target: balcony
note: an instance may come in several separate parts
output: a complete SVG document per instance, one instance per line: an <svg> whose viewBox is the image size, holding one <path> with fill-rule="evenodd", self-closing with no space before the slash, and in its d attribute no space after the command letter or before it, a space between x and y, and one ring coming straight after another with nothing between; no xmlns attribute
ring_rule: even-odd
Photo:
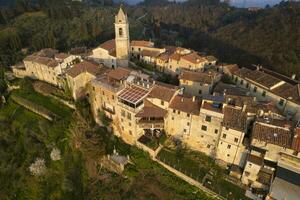
<svg viewBox="0 0 300 200"><path fill-rule="evenodd" d="M143 119L139 120L138 124L140 128L147 129L164 129L164 120L162 119Z"/></svg>
<svg viewBox="0 0 300 200"><path fill-rule="evenodd" d="M115 110L104 106L102 106L102 109L107 112L113 115L115 114Z"/></svg>

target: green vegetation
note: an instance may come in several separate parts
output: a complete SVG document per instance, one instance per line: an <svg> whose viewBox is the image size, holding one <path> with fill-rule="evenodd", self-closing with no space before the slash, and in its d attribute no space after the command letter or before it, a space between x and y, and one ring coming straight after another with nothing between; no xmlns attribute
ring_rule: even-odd
<svg viewBox="0 0 300 200"><path fill-rule="evenodd" d="M106 116L105 112L101 111L100 110L99 114L98 114L101 121L105 127L107 127L111 124L112 120Z"/></svg>
<svg viewBox="0 0 300 200"><path fill-rule="evenodd" d="M242 66L249 66L253 64L262 64L278 72L288 75L295 73L300 77L300 70L298 66L300 62L299 51L300 41L298 27L300 2L283 2L276 6L254 12L246 9L233 8L216 0L190 0L183 4L169 3L165 1L147 0L144 4L125 8L130 18L131 39L151 39L159 45L180 45L197 50L206 52L219 58L221 62L236 63ZM17 6L10 8L1 8L0 17L0 56L1 64L6 67L19 61L28 53L47 47L57 48L62 51L67 51L76 46L96 47L101 42L114 37L113 20L118 8L112 6L112 1L94 1L93 7L84 3L67 0L24 1L19 0Z"/></svg>
<svg viewBox="0 0 300 200"><path fill-rule="evenodd" d="M12 92L12 96L15 96L20 97L32 102L33 103L42 106L47 109L51 111L57 115L61 117L66 117L70 115L72 110L66 107L56 100L43 95L36 92L34 90L30 80L28 79L23 79L18 81L20 82L14 83L21 86L21 90L16 90Z"/></svg>
<svg viewBox="0 0 300 200"><path fill-rule="evenodd" d="M10 97L7 102L0 110L0 199L28 199L32 200L39 199L118 199L183 199L212 199L202 192L186 183L151 160L147 153L132 146L126 144L107 131L105 127L100 128L95 125L89 112L89 106L85 100L77 102L77 111L72 111L54 99L36 93L32 88L30 80L18 80L13 83L21 85L21 90L15 90L11 95L30 100L32 104L41 106L56 114L62 116L53 122L47 120L15 103ZM115 148L122 155L129 155L132 163L126 167L124 174L126 177L119 176L101 169L99 161L102 156L112 153ZM37 177L30 174L29 167L37 158L45 159L46 175ZM61 151L61 160L53 161L50 154L55 147Z"/></svg>
<svg viewBox="0 0 300 200"><path fill-rule="evenodd" d="M203 154L197 152L189 151L182 149L179 147L175 150L168 148L162 149L158 155L158 158L165 163L178 170L190 177L204 184L208 188L226 198L239 200L240 199L249 199L244 196L245 190L225 180L226 175L226 171L220 167L209 157Z"/></svg>
<svg viewBox="0 0 300 200"><path fill-rule="evenodd" d="M85 175L82 163L82 157L80 152L75 150L71 149L67 142L68 134L68 125L70 122L70 115L66 115L58 121L52 123L45 119L29 111L21 106L16 104L9 98L7 103L0 111L0 153L1 157L0 166L0 199L83 199L84 195ZM47 169L46 174L42 177L35 177L30 174L29 167L34 160L39 157L45 160ZM50 160L50 153L55 146L62 152L62 159L57 161ZM51 105L51 112L60 109L60 105L55 107Z"/></svg>

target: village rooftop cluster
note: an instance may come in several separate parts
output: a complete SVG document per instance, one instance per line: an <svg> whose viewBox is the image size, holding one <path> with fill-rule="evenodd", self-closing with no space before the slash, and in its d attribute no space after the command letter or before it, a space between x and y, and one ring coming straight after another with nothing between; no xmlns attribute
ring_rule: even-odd
<svg viewBox="0 0 300 200"><path fill-rule="evenodd" d="M168 136L180 141L190 149L204 153L213 158L221 165L230 168L230 174L240 180L243 184L247 185L253 198L262 198L261 191L267 194L266 199L300 199L300 128L298 124L300 117L300 85L294 76L290 78L258 66L254 69L248 68L241 68L236 65L219 64L216 58L186 48L170 46L156 48L152 41L130 41L128 17L121 8L115 18L115 39L107 41L91 51L75 49L69 53L61 53L52 49L44 49L26 57L22 63L12 67L14 75L21 78L28 77L49 83L61 88L67 86L71 91L74 101L85 97L89 100L95 121L101 124L99 113L103 112L112 122L113 133L128 143L143 148L141 138L153 135L159 136L164 133ZM161 83L153 77L133 68L133 59L151 65L161 72L179 78L179 86ZM233 84L223 83L224 77L228 78Z"/></svg>

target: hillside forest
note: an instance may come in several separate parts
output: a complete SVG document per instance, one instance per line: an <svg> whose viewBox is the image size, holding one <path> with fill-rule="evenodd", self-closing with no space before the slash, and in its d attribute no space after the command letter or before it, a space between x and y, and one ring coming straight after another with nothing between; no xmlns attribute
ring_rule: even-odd
<svg viewBox="0 0 300 200"><path fill-rule="evenodd" d="M289 76L295 73L300 77L300 2L283 2L278 5L259 10L251 10L231 7L216 0L190 0L184 3L176 3L172 2L147 0L143 3L133 6L125 6L130 19L131 39L150 39L155 41L157 45L175 45L190 48L216 56L221 62L230 63L237 63L241 66L250 66L254 64L260 64ZM13 6L1 8L0 17L0 51L1 65L7 67L21 60L28 53L47 47L57 48L62 51L69 51L72 47L85 46L91 48L106 40L114 37L113 23L114 15L119 7L108 0L80 2L67 0L18 0Z"/></svg>

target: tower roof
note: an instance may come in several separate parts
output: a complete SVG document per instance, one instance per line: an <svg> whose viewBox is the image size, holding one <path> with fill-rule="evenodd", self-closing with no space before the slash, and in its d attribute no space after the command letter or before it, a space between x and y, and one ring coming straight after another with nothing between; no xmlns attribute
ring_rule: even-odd
<svg viewBox="0 0 300 200"><path fill-rule="evenodd" d="M116 23L122 22L126 22L127 20L127 16L123 10L123 6L121 4L118 14L116 16Z"/></svg>

